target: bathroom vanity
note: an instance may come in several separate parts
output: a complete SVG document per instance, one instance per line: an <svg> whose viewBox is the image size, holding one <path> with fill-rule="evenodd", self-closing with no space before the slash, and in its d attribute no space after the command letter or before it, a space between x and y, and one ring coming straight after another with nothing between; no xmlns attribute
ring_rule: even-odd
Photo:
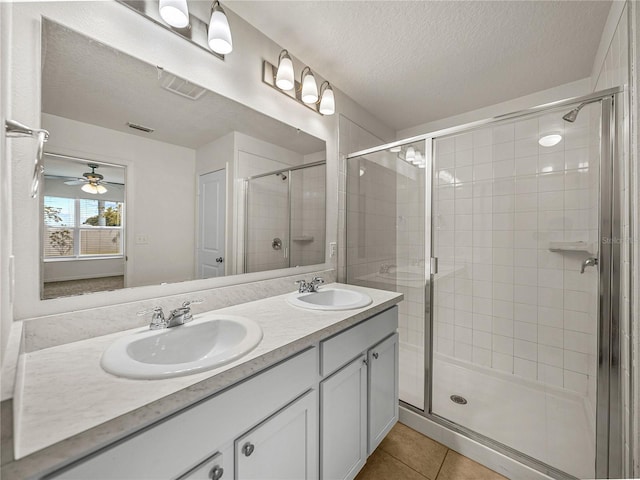
<svg viewBox="0 0 640 480"><path fill-rule="evenodd" d="M221 309L215 313L250 317L261 325L264 335L262 342L242 359L216 369L187 376L160 380L133 380L116 377L101 370L99 362L102 351L118 339L133 332L121 332L26 354L21 387L22 395L15 407L18 413L16 453L24 458L3 471L3 478L44 478L67 479L107 478L252 479L283 478L308 479L352 479L398 419L398 360L397 307L401 294L343 285L339 287L369 294L373 301L368 307L341 311L321 311L298 308L287 303L285 294ZM46 367L67 369L65 379L58 383L50 381ZM43 412L48 411L48 421L35 421ZM29 377L29 371L41 371L39 378Z"/></svg>

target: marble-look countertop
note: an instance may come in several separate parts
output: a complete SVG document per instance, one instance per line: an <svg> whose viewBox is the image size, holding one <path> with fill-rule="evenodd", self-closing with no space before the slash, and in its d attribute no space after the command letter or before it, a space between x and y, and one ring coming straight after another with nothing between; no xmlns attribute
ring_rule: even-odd
<svg viewBox="0 0 640 480"><path fill-rule="evenodd" d="M138 328L23 354L21 373L18 377L14 402L15 424L15 461L3 467L3 478L26 478L70 460L79 458L231 385L393 305L402 300L402 294L349 285L332 284L343 288L365 292L372 297L373 303L361 309L340 311L322 311L297 308L286 303L286 294L220 309L214 313L244 316L257 321L263 329L263 339L255 349L239 360L212 370L187 376L160 380L134 380L112 376L101 369L100 360L103 351L117 339L135 332Z"/></svg>

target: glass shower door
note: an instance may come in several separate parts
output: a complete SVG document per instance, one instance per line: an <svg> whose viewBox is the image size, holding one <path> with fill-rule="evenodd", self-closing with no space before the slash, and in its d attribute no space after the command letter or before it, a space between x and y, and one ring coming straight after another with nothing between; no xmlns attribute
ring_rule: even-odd
<svg viewBox="0 0 640 480"><path fill-rule="evenodd" d="M403 293L405 298L399 305L399 396L401 401L420 410L425 409L425 320L429 307L426 291L425 236L426 143L421 141L359 157L350 158L347 167L347 203L346 207L347 253L346 257L347 283Z"/></svg>
<svg viewBox="0 0 640 480"><path fill-rule="evenodd" d="M244 272L248 273L289 267L289 183L288 172L279 173L250 179L246 181L245 245Z"/></svg>
<svg viewBox="0 0 640 480"><path fill-rule="evenodd" d="M593 264L599 253L600 144L601 104L597 102L583 108L573 123L562 118L571 107L521 117L434 140L433 193L433 256L438 258L438 273L433 278L431 413L549 465L553 471L587 479L595 477L599 270Z"/></svg>

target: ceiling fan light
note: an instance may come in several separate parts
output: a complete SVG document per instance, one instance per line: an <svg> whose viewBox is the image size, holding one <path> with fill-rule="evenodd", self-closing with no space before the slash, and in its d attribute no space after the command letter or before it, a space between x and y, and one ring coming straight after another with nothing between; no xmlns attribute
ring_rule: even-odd
<svg viewBox="0 0 640 480"><path fill-rule="evenodd" d="M216 0L213 5L208 31L208 43L210 48L215 52L222 55L230 53L233 48L230 28L227 17L223 9L217 0Z"/></svg>
<svg viewBox="0 0 640 480"><path fill-rule="evenodd" d="M189 16L187 2L186 0L159 0L159 13L163 20L172 27L181 28L186 28L189 24Z"/></svg>
<svg viewBox="0 0 640 480"><path fill-rule="evenodd" d="M93 194L97 194L98 193L98 189L97 186L91 183L85 183L81 188L81 190L87 193Z"/></svg>
<svg viewBox="0 0 640 480"><path fill-rule="evenodd" d="M108 191L107 188L100 184L96 185L97 194L103 194L107 192Z"/></svg>
<svg viewBox="0 0 640 480"><path fill-rule="evenodd" d="M287 51L288 50L283 50L280 54L280 56L276 76L276 86L280 89L286 91L292 90L295 86L294 71L292 60Z"/></svg>
<svg viewBox="0 0 640 480"><path fill-rule="evenodd" d="M302 90L301 97L303 102L307 104L312 104L318 102L318 90L316 81L314 76L309 67L305 67L302 73Z"/></svg>
<svg viewBox="0 0 640 480"><path fill-rule="evenodd" d="M333 115L335 112L335 100L334 93L329 83L330 82L325 82L326 86L322 92L319 108L319 112L324 115Z"/></svg>

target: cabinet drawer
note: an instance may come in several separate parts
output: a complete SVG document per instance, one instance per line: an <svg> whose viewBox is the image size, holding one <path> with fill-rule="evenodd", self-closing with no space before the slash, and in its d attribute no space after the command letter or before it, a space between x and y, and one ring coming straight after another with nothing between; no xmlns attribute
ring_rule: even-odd
<svg viewBox="0 0 640 480"><path fill-rule="evenodd" d="M386 337L396 332L398 325L398 308L395 306L366 320L320 343L321 359L321 376L327 376Z"/></svg>
<svg viewBox="0 0 640 480"><path fill-rule="evenodd" d="M200 465L235 438L277 411L307 390L317 381L317 348L311 348L253 377L149 427L70 466L45 478L86 480L90 478L133 479L137 480L179 477L193 468Z"/></svg>

